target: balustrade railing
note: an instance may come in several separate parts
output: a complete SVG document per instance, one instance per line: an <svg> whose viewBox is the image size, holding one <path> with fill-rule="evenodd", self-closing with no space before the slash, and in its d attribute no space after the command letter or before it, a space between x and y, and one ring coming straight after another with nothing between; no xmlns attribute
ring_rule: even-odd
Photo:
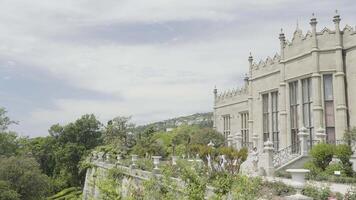
<svg viewBox="0 0 356 200"><path fill-rule="evenodd" d="M273 164L275 168L277 168L287 163L291 160L301 155L300 144L300 142L296 143L287 147L274 152L273 157Z"/></svg>

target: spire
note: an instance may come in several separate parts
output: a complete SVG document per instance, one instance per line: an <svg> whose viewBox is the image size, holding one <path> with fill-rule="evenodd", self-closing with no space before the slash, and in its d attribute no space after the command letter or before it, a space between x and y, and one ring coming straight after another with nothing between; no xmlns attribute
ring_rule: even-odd
<svg viewBox="0 0 356 200"><path fill-rule="evenodd" d="M285 41L285 33L284 35L283 30L281 27L281 33L280 31L279 37L280 41L284 43Z"/></svg>
<svg viewBox="0 0 356 200"><path fill-rule="evenodd" d="M312 13L312 17L310 21L310 25L313 27L316 27L317 21L316 16L315 18L315 13Z"/></svg>
<svg viewBox="0 0 356 200"><path fill-rule="evenodd" d="M251 79L252 75L252 71L253 61L253 57L251 53L251 51L248 58L249 64L249 76Z"/></svg>
<svg viewBox="0 0 356 200"><path fill-rule="evenodd" d="M218 93L216 86L214 86L214 88L213 92L215 97L217 96L217 91Z"/></svg>
<svg viewBox="0 0 356 200"><path fill-rule="evenodd" d="M341 20L340 16L337 9L336 11L335 9L335 16L333 17L333 21L335 24L339 24L339 23Z"/></svg>

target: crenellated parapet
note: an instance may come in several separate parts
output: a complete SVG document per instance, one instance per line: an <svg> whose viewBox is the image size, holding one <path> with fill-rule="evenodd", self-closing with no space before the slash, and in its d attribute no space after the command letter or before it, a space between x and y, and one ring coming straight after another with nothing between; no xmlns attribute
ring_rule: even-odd
<svg viewBox="0 0 356 200"><path fill-rule="evenodd" d="M217 94L215 101L216 104L223 104L232 102L241 101L247 100L248 93L248 89L247 85L243 85L245 86L241 88L237 88L230 90L225 91L219 94Z"/></svg>
<svg viewBox="0 0 356 200"><path fill-rule="evenodd" d="M292 59L296 57L302 56L309 53L313 50L328 51L332 50L336 48L337 41L339 36L336 34L339 27L330 28L326 27L318 31L316 27L317 23L316 19L313 14L313 17L310 22L312 29L311 31L307 31L305 35L299 27L294 31L292 39L290 41L285 39L283 33L281 33L283 37L281 41L281 47L283 52L284 58L283 60L287 60ZM342 38L343 43L345 48L347 48L356 45L356 41L355 30L352 26L347 25L342 29L339 32ZM337 20L340 20L340 17L336 14Z"/></svg>
<svg viewBox="0 0 356 200"><path fill-rule="evenodd" d="M252 70L257 70L266 68L270 68L268 69L275 67L277 63L278 64L280 60L280 56L277 54L276 54L271 58L272 57L268 57L264 60L261 60L257 63L253 63L252 66Z"/></svg>

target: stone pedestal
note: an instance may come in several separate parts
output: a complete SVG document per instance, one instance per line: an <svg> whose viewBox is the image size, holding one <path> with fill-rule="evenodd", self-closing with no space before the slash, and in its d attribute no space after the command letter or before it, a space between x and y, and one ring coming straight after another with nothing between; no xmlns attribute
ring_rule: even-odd
<svg viewBox="0 0 356 200"><path fill-rule="evenodd" d="M264 174L268 176L274 176L274 171L275 171L273 163L273 153L274 149L273 147L273 143L269 141L268 141L264 143L264 152L261 154L258 165L259 167L259 174L264 175Z"/></svg>
<svg viewBox="0 0 356 200"><path fill-rule="evenodd" d="M307 130L305 127L301 127L299 131L301 131L298 134L300 141L300 145L301 155L306 156L308 155L308 139L309 133L308 135Z"/></svg>
<svg viewBox="0 0 356 200"><path fill-rule="evenodd" d="M286 200L314 200L310 197L308 197L301 194L301 191L305 184L305 174L309 173L310 171L311 170L303 169L287 169L286 171L290 173L291 173L292 179L292 186L296 188L297 190L297 194L285 197Z"/></svg>
<svg viewBox="0 0 356 200"><path fill-rule="evenodd" d="M137 155L131 155L132 159L131 157L131 162L132 162L130 167L132 168L136 168L136 164L138 157Z"/></svg>

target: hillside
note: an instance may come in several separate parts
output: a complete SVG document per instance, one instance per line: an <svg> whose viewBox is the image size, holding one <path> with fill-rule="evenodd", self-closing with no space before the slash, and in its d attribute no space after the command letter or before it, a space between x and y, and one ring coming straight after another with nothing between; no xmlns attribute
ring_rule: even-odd
<svg viewBox="0 0 356 200"><path fill-rule="evenodd" d="M201 127L212 127L213 125L213 119L212 121L213 114L212 112L208 112L206 113L198 113L191 115L178 117L162 121L152 123L145 125L137 126L136 129L137 131L141 131L149 127L153 127L155 130L160 131L165 131L168 129L177 127L181 125L197 125Z"/></svg>

